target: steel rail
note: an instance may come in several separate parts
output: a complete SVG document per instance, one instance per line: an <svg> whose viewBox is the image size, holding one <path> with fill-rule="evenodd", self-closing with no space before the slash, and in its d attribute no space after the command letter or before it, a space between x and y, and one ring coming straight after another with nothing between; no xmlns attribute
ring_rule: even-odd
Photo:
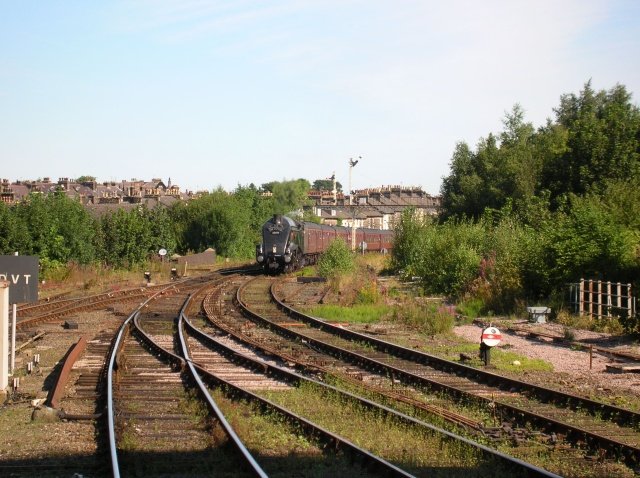
<svg viewBox="0 0 640 478"><path fill-rule="evenodd" d="M443 408L425 403L396 392L382 389L345 375L334 372L326 367L322 366L283 352L275 347L256 340L218 320L212 318L214 314L207 302L208 295L204 302L204 307L207 319L213 326L227 333L255 349L261 350L273 356L279 357L286 362L293 363L306 370L336 377L343 381L349 382L377 394L381 394L394 400L406 403L440 417L466 430L471 430L485 435L485 428L480 422L472 420L467 417Z"/></svg>
<svg viewBox="0 0 640 478"><path fill-rule="evenodd" d="M208 406L222 426L225 432L235 446L236 449L244 459L253 475L262 478L266 478L267 476L255 460L235 433L217 405L207 391L206 387L198 375L189 359L188 350L180 326L178 326L181 347L184 357L178 355L160 346L144 331L139 322L139 312L133 317L133 332L148 346L153 349L156 353L161 354L172 364L179 365L183 372L188 366L191 377L198 385L202 396L207 402ZM197 291L185 300L179 313L178 318L182 317L192 298L201 291ZM210 284L200 285L200 289L206 288Z"/></svg>
<svg viewBox="0 0 640 478"><path fill-rule="evenodd" d="M16 323L16 330L21 330L54 320L64 316L83 311L98 309L110 304L126 301L136 300L142 298L147 298L155 292L142 289L136 295L124 295L110 297L106 294L100 297L105 297L101 300L89 301L76 301L73 305L67 306L39 315L24 318Z"/></svg>
<svg viewBox="0 0 640 478"><path fill-rule="evenodd" d="M366 356L313 338L277 324L251 311L241 299L241 292L250 280L236 292L236 301L247 315L286 336L303 340L335 356L346 357L358 365L379 371L384 371L398 378L402 378L410 383L442 391L454 396L482 402L493 407L507 416L525 418L543 427L553 427L556 431L566 433L567 437L576 442L583 440L592 448L603 448L622 458L627 465L634 466L640 462L640 448L566 423L546 415L543 415L493 399L485 398L459 388L430 379ZM331 325L290 308L276 300L280 306L291 311L291 315L328 333L353 341L368 343L380 351L394 355L399 358L427 365L451 374L466 376L470 375L483 378L485 382L508 384L516 390L522 389L545 390L550 397L557 394L571 404L572 399L577 406L582 403L582 397L576 397L566 394L469 367L437 357ZM635 412L624 409L619 410L635 417ZM599 402L591 401L598 405L619 409Z"/></svg>
<svg viewBox="0 0 640 478"><path fill-rule="evenodd" d="M517 466L520 472L524 471L528 477L550 477L559 478L558 475L478 443L405 414L352 393L274 365L266 363L236 350L226 345L198 328L188 320L186 316L181 317L184 324L192 333L213 346L223 351L225 355L232 361L243 365L247 364L264 375L276 375L292 383L298 384L302 382L306 382L341 395L365 406L370 409L375 409L382 412L386 416L398 419L407 424L426 428L435 433L468 445L480 451L486 456L500 460L510 465ZM200 371L204 369L203 365L195 364Z"/></svg>
<svg viewBox="0 0 640 478"><path fill-rule="evenodd" d="M234 391L235 394L239 395L248 400L258 403L261 407L269 409L278 413L282 416L289 420L299 424L306 431L308 435L316 437L321 436L328 443L334 444L336 448L350 453L354 456L358 456L369 462L374 463L384 471L385 476L394 476L408 478L415 478L414 475L410 474L381 458L365 450L335 434L277 404L258 395L250 391L238 386L222 378L208 370L200 364L193 362L189 362L202 375L208 380ZM239 357L244 357L244 354L238 354ZM274 366L267 366L270 368Z"/></svg>
<svg viewBox="0 0 640 478"><path fill-rule="evenodd" d="M500 384L505 388L518 391L533 396L542 401L551 401L555 403L560 399L568 404L573 404L574 408L586 408L594 413L603 414L608 418L625 425L640 423L640 413L628 409L587 398L540 386L472 367L402 346L344 328L338 327L303 313L288 306L277 298L274 291L275 282L271 287L271 296L281 310L289 315L325 332L348 340L367 344L382 352L390 354L402 359L406 359L438 369L466 377L472 376L478 378L481 383Z"/></svg>
<svg viewBox="0 0 640 478"><path fill-rule="evenodd" d="M254 458L226 419L221 409L220 409L202 381L190 357L189 351L183 331L182 322L185 317L185 311L191 298L190 296L185 302L180 313L178 321L178 330L181 348L192 378L197 384L201 395L206 401L210 410L215 416L227 435L231 440L236 450L243 458L253 475L265 478L268 476Z"/></svg>
<svg viewBox="0 0 640 478"><path fill-rule="evenodd" d="M48 398L49 405L55 409L60 410L62 397L73 366L86 347L87 341L87 335L83 334L77 343L72 346L72 348L64 360L63 366L56 380L53 390Z"/></svg>
<svg viewBox="0 0 640 478"><path fill-rule="evenodd" d="M50 310L46 313L24 317L16 323L17 330L39 325L73 313L101 308L114 303L136 300L142 298L147 298L156 293L172 287L182 287L189 282L201 280L207 280L207 274L199 277L189 278L182 278L171 283L125 289L97 294L81 298L65 299L60 306L56 307L56 303L39 304L22 308L21 311L26 312L30 310ZM234 273L239 268L228 268L210 273L210 275L225 275ZM240 268L240 270L247 270L251 272L252 268Z"/></svg>
<svg viewBox="0 0 640 478"><path fill-rule="evenodd" d="M117 452L117 446L115 436L115 412L113 400L113 372L125 332L130 323L138 316L143 307L158 296L165 290L175 287L175 284L172 284L157 292L139 305L128 317L121 326L116 337L109 359L109 364L107 374L107 407L108 429L108 437L112 472L114 478L120 478L120 473Z"/></svg>
<svg viewBox="0 0 640 478"><path fill-rule="evenodd" d="M94 303L102 303L106 298L113 299L119 299L124 296L135 295L141 292L148 291L149 296L157 291L164 289L169 284L160 284L158 285L151 285L143 287L132 287L115 291L111 291L94 294L82 297L75 297L58 300L37 303L37 304L24 306L18 309L18 316L28 315L33 311L46 310L58 308L62 309L70 306L75 307L79 302L88 305Z"/></svg>

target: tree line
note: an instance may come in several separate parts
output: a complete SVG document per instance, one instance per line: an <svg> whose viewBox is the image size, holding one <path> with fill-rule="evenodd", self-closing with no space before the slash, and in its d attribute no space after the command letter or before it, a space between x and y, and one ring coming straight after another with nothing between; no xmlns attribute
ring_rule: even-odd
<svg viewBox="0 0 640 478"><path fill-rule="evenodd" d="M517 104L503 118L503 131L480 139L474 149L465 142L456 144L450 163L450 172L441 185L442 211L436 219L419 217L414 211L406 211L397 227L396 244L393 253L393 266L408 276L417 277L427 292L457 297L475 297L481 299L489 311L509 311L526 301L539 301L561 292L565 284L584 278L640 285L640 110L624 86L618 84L609 90L594 91L589 81L579 93L562 95L554 117L538 128L525 121L523 108Z"/></svg>
<svg viewBox="0 0 640 478"><path fill-rule="evenodd" d="M297 210L305 204L310 184L306 179L269 182L261 186L239 186L231 193L218 189L203 193L187 202L177 201L167 207L157 204L153 208L143 204L128 209L116 208L98 216L94 215L76 199L70 198L61 190L51 195L31 194L15 205L0 203L0 254L38 255L44 272L74 263L81 265L96 264L118 268L131 268L145 263L164 248L170 255L202 252L208 248L214 248L220 256L244 259L253 257L255 244L259 242L261 225L274 213L287 213Z"/></svg>

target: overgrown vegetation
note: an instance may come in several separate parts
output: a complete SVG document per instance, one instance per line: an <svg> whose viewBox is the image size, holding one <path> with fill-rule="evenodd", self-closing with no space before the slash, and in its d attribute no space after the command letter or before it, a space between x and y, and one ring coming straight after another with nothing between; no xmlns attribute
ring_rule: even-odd
<svg viewBox="0 0 640 478"><path fill-rule="evenodd" d="M407 279L418 280L425 293L445 296L473 305L474 313L499 314L522 310L523 306L550 300L562 294L564 285L582 278L633 284L634 288L640 286L640 195L640 110L624 87L618 84L612 90L596 92L588 82L579 95L563 95L554 120L537 129L524 121L524 111L518 104L504 117L504 131L481 138L475 151L463 142L456 146L451 162L451 169L442 186L443 209L438 219L421 217L416 211L406 210L398 223L392 266ZM622 318L627 330L637 327L637 318Z"/></svg>
<svg viewBox="0 0 640 478"><path fill-rule="evenodd" d="M318 262L317 266L317 270L320 276L327 278L332 282L336 291L339 287L339 279L353 271L355 260L354 252L350 250L346 242L339 238L330 243L327 249Z"/></svg>

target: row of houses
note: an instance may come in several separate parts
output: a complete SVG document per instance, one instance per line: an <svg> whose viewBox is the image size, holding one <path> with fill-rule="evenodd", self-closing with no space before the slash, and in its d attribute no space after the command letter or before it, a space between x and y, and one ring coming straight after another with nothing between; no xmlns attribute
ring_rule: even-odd
<svg viewBox="0 0 640 478"><path fill-rule="evenodd" d="M86 207L97 213L116 208L132 208L144 203L149 207L153 207L158 203L167 206L178 200L186 201L194 197L194 193L189 191L183 193L178 185L172 185L170 177L166 185L162 179L155 178L150 181L136 180L115 182L115 181L99 183L95 181L86 181L80 182L67 178L61 178L56 182L51 181L49 177L42 180L34 181L17 181L12 183L7 179L2 179L0 183L0 201L10 204L17 203L30 194L47 194L62 192L70 198L78 200Z"/></svg>
<svg viewBox="0 0 640 478"><path fill-rule="evenodd" d="M167 206L176 201L187 201L198 195L190 191L182 192L179 186L172 184L170 177L166 185L162 179L155 178L150 181L136 180L115 182L77 181L61 177L56 183L45 177L42 181L19 181L12 183L5 178L0 181L0 201L12 204L20 201L30 194L49 194L61 191L69 197L80 201L95 213L99 214L115 208L131 209L143 203L152 208L158 203ZM384 186L379 188L372 188L354 191L352 196L330 191L310 191L309 196L312 212L323 220L325 224L362 227L377 229L389 229L405 208L413 207L422 215L436 215L442 201L439 196L433 196L425 192L419 187Z"/></svg>
<svg viewBox="0 0 640 478"><path fill-rule="evenodd" d="M355 227L378 229L391 229L393 224L407 207L414 207L420 216L437 215L441 204L441 197L428 194L419 187L389 186L354 191L353 198L340 193L335 193L328 191L311 191L308 196L313 202L313 213L322 218L324 224L352 227L355 221Z"/></svg>

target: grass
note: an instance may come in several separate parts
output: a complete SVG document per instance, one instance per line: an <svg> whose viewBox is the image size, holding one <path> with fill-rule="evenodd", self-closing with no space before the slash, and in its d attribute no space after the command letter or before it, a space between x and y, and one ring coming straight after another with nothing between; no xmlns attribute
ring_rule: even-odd
<svg viewBox="0 0 640 478"><path fill-rule="evenodd" d="M119 449L126 451L133 451L137 450L139 446L139 442L135 430L136 423L133 419L128 421L126 425L122 427L120 436L118 440L118 445Z"/></svg>
<svg viewBox="0 0 640 478"><path fill-rule="evenodd" d="M180 394L178 405L178 409L188 415L194 424L201 425L205 423L209 415L209 412L205 401L200 398L196 389L192 387L192 389L187 390L185 394Z"/></svg>
<svg viewBox="0 0 640 478"><path fill-rule="evenodd" d="M355 402L333 392L321 389L312 384L303 384L300 388L291 392L269 392L269 398L320 425L344 437L355 444L418 476L431 476L437 470L440 476L481 476L485 473L489 473L489 463L482 458L474 448L456 441L451 441L422 427L409 424L396 418L382 415L377 411L365 408ZM501 471L499 466L494 469L494 476L511 476Z"/></svg>
<svg viewBox="0 0 640 478"><path fill-rule="evenodd" d="M365 323L374 323L378 322L382 319L388 317L392 310L391 306L371 304L364 304L360 305L355 305L351 307L345 307L334 305L324 305L316 306L308 310L309 314L315 317L321 318L331 322Z"/></svg>
<svg viewBox="0 0 640 478"><path fill-rule="evenodd" d="M607 333L614 335L622 335L624 332L624 328L619 318L615 317L591 318L587 315L580 316L572 314L566 310L560 310L557 315L554 321L570 329L579 329Z"/></svg>
<svg viewBox="0 0 640 478"><path fill-rule="evenodd" d="M494 347L491 352L491 364L497 367L497 369L505 371L553 371L553 365L541 359L533 359L508 351L503 350ZM513 365L515 361L519 362L519 365Z"/></svg>
<svg viewBox="0 0 640 478"><path fill-rule="evenodd" d="M432 354L454 361L461 361L461 354L473 359L467 364L478 367L483 366L484 362L479 359L479 343L470 343L461 338L451 335L443 335L442 337L447 339L434 343L425 341L425 345L419 347L422 351ZM532 359L500 347L494 347L491 351L491 365L495 366L497 370L508 371L553 371L553 366L549 363L540 359ZM514 360L520 362L520 365L513 365Z"/></svg>
<svg viewBox="0 0 640 478"><path fill-rule="evenodd" d="M460 442L450 440L421 426L413 425L401 420L364 407L350 399L312 384L302 384L299 388L287 391L263 391L262 395L367 450L418 476L461 477L485 476L491 473L495 478L512 476L511 472L502 465L482 457L475 448ZM213 389L212 395L237 433L269 476L290 476L291 470L297 470L300 476L360 476L358 466L348 462L342 454L335 455L322 450L306 432L291 425L277 412L261 412L257 407L242 400L230 400L221 389Z"/></svg>
<svg viewBox="0 0 640 478"><path fill-rule="evenodd" d="M362 388L356 383L344 381L340 376L325 375L323 379L325 383L366 398L413 417L457 434L467 435L458 426L431 412L383 395L377 392ZM448 411L460 414L481 423L489 423L492 418L491 414L485 406L479 407L467 402L463 403L453 402L439 393L434 393L428 390L420 390L414 387L404 387L399 390L397 386L392 387L390 380L387 390L399 391L404 395L427 405L441 406ZM471 434L468 438L476 439Z"/></svg>

